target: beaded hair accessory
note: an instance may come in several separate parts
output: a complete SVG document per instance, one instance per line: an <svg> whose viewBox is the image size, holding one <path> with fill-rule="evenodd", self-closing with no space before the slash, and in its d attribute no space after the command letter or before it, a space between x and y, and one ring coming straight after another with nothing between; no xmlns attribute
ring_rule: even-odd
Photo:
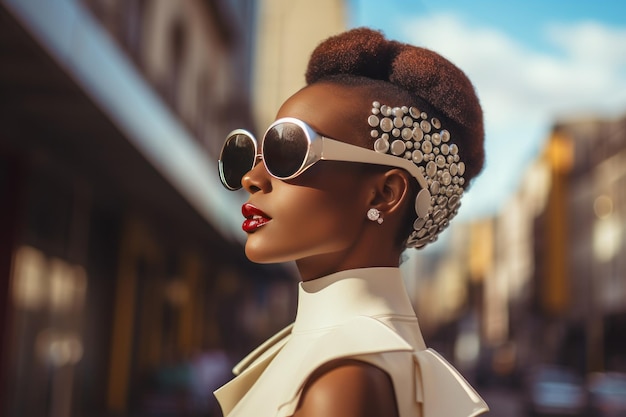
<svg viewBox="0 0 626 417"><path fill-rule="evenodd" d="M457 214L463 192L465 165L460 159L458 146L452 142L449 131L442 128L440 120L434 117L429 118L428 114L413 107L391 107L375 101L372 105L371 114L368 118L368 123L371 128L371 136L375 139L374 150L380 153L387 153L410 160L418 166L428 185L427 193L420 190L416 199L416 212L418 216L413 225L414 230L410 234L405 246L420 249L430 242L434 242L438 236L448 225L451 219ZM427 211L423 207L425 199L428 205Z"/></svg>

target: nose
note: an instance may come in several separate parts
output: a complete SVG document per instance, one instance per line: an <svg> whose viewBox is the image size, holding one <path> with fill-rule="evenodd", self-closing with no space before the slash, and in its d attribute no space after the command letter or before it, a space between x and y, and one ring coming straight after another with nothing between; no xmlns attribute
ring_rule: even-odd
<svg viewBox="0 0 626 417"><path fill-rule="evenodd" d="M271 190L271 177L268 172L263 161L258 155L259 161L255 166L242 177L241 183L243 188L251 194L255 193L259 191L268 192Z"/></svg>

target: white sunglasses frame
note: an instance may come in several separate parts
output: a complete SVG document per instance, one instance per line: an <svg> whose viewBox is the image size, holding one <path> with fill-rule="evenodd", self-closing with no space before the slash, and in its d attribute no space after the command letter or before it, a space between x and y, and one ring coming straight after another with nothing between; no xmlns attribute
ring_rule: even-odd
<svg viewBox="0 0 626 417"><path fill-rule="evenodd" d="M326 137L319 134L302 120L290 117L285 117L274 121L265 132L264 138L269 131L278 125L288 123L296 125L302 129L308 142L307 151L302 163L295 173L286 177L276 176L265 166L266 171L273 177L282 180L288 180L297 177L320 160L333 161L353 162L395 167L404 169L416 179L421 188L416 199L415 210L419 217L423 218L427 216L431 203L427 182L417 165L401 156L396 156L379 152ZM237 129L228 134L227 138L236 135L245 135L251 138L254 144L256 157L251 169L255 167L259 158L263 160L263 143L261 147L261 153L258 153L258 143L254 135L244 129ZM227 140L220 154L219 164L221 181L228 189L235 190L224 182L221 156Z"/></svg>

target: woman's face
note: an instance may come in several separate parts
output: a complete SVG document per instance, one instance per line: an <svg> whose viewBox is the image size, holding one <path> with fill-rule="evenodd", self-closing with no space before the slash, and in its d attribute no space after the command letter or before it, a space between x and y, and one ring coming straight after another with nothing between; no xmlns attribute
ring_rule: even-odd
<svg viewBox="0 0 626 417"><path fill-rule="evenodd" d="M356 249L367 221L366 213L373 197L372 179L375 175L362 165L332 161L321 161L294 179L285 181L274 178L268 174L262 162L244 176L242 183L250 195L243 210L248 219L244 222L244 228L247 232L246 254L251 261L262 263L310 260L315 266L316 271L309 274L313 278L342 269L340 265L358 255ZM357 89L328 84L315 84L300 91L285 102L277 114L277 118L294 117L304 121L320 134L338 140L354 144L364 132L369 102L361 97Z"/></svg>

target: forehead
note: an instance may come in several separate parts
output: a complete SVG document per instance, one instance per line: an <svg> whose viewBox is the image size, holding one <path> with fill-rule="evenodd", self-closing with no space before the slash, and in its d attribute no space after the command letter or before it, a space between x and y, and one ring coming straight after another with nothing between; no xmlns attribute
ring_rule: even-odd
<svg viewBox="0 0 626 417"><path fill-rule="evenodd" d="M277 118L292 117L302 120L308 124L316 131L322 135L353 144L363 143L363 136L368 133L367 119L371 106L371 100L364 88L352 86L346 86L330 83L318 83L306 87L287 99L278 111Z"/></svg>

